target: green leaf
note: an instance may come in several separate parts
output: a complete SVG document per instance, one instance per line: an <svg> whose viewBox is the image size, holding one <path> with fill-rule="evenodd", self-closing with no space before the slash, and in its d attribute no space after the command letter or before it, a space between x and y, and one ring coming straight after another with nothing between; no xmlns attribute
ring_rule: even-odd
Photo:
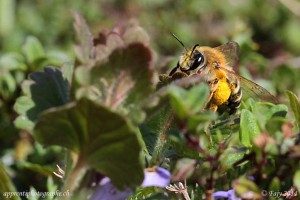
<svg viewBox="0 0 300 200"><path fill-rule="evenodd" d="M22 47L22 51L26 58L28 62L29 63L31 64L39 59L41 59L45 57L45 53L43 47L38 39L32 36L28 36L30 37L27 37L25 43Z"/></svg>
<svg viewBox="0 0 300 200"><path fill-rule="evenodd" d="M199 84L191 88L188 93L186 97L185 97L187 105L188 105L191 110L193 114L200 112L203 108L204 107L209 95L209 89L207 84Z"/></svg>
<svg viewBox="0 0 300 200"><path fill-rule="evenodd" d="M70 63L64 63L62 66L61 70L64 77L68 80L70 86L71 84L72 86L72 82L74 70L74 65Z"/></svg>
<svg viewBox="0 0 300 200"><path fill-rule="evenodd" d="M243 158L247 151L247 148L229 147L224 152L221 157L221 162L223 167L225 171L231 169L232 169L233 165L238 161Z"/></svg>
<svg viewBox="0 0 300 200"><path fill-rule="evenodd" d="M138 105L142 103L142 100L146 98L153 90L153 81L152 83L153 75L152 54L149 48L148 48L141 43L133 43L124 48L119 48L112 52L108 59L108 62L104 64L99 64L92 68L90 73L93 86L91 87L96 87L99 91L101 96L102 102L111 107L116 109L119 105L125 107L131 104Z"/></svg>
<svg viewBox="0 0 300 200"><path fill-rule="evenodd" d="M34 126L34 123L29 119L28 118L28 117L24 115L21 115L17 117L14 122L15 126L20 129L28 130L32 130Z"/></svg>
<svg viewBox="0 0 300 200"><path fill-rule="evenodd" d="M1 178L0 185L0 193L1 197L3 195L5 199L18 200L20 200L20 197L16 196L9 196L9 192L16 192L16 190L12 182L12 181L6 172L2 164L2 162L0 162L0 180Z"/></svg>
<svg viewBox="0 0 300 200"><path fill-rule="evenodd" d="M298 98L294 93L290 91L286 91L286 95L287 95L289 99L290 107L291 107L295 117L297 126L299 130L300 118L300 104Z"/></svg>
<svg viewBox="0 0 300 200"><path fill-rule="evenodd" d="M55 192L58 188L58 187L53 180L52 176L49 176L47 179L47 191L50 192ZM47 197L50 199L51 199L51 197Z"/></svg>
<svg viewBox="0 0 300 200"><path fill-rule="evenodd" d="M18 53L12 52L14 53L9 53L2 55L1 54L0 61L0 65L2 69L11 70L18 70L23 71L27 69L27 67L25 63L24 63L25 61L22 55Z"/></svg>
<svg viewBox="0 0 300 200"><path fill-rule="evenodd" d="M170 100L172 107L178 116L178 117L182 119L188 115L188 109L184 101L183 102L183 98L187 95L187 91L182 88L181 88L177 86L171 86L168 91L170 98Z"/></svg>
<svg viewBox="0 0 300 200"><path fill-rule="evenodd" d="M15 91L17 87L17 84L15 79L10 72L5 72L5 71L0 74L0 90L1 96L2 96L6 99L7 99L11 98Z"/></svg>
<svg viewBox="0 0 300 200"><path fill-rule="evenodd" d="M32 163L25 161L19 161L18 165L20 166L18 167L23 167L32 171L36 172L45 176L48 176L52 175L53 171L57 170L56 169L52 167L48 166L39 165L39 164Z"/></svg>
<svg viewBox="0 0 300 200"><path fill-rule="evenodd" d="M268 191L280 191L280 184L281 182L279 178L278 177L274 177L273 179L272 177L272 180L269 186ZM275 199L274 197L273 199Z"/></svg>
<svg viewBox="0 0 300 200"><path fill-rule="evenodd" d="M284 118L286 116L288 109L289 108L285 105L281 104L276 105L269 103L261 102L257 102L254 106L254 110L253 112L255 115L257 119L257 121L262 129L265 129L268 121L273 118L280 117Z"/></svg>
<svg viewBox="0 0 300 200"><path fill-rule="evenodd" d="M256 184L250 180L244 177L242 177L235 181L234 180L233 186L234 190L238 195L240 197L247 199L259 199L260 197L260 191ZM252 196L249 196L250 195Z"/></svg>
<svg viewBox="0 0 300 200"><path fill-rule="evenodd" d="M239 134L241 143L247 147L251 147L252 145L252 139L256 136L260 134L260 129L257 122L256 118L254 115L254 114L247 110L243 109L241 112L240 123L240 130Z"/></svg>
<svg viewBox="0 0 300 200"><path fill-rule="evenodd" d="M296 171L296 172L293 179L294 184L296 187L299 193L300 191L300 170Z"/></svg>
<svg viewBox="0 0 300 200"><path fill-rule="evenodd" d="M45 110L54 107L60 106L66 104L69 100L69 84L67 80L63 77L61 72L59 69L52 67L46 67L43 72L35 72L30 75L31 80L28 80L22 83L22 88L24 95L18 98L14 106L15 111L20 115L15 122L15 125L20 128L31 130L32 126L40 113Z"/></svg>
<svg viewBox="0 0 300 200"><path fill-rule="evenodd" d="M209 90L207 85L205 84L199 84L189 89L191 90L186 90L177 86L172 85L169 89L168 93L169 93L171 103L173 108L179 117L182 118L198 113L202 110L205 105L205 103L207 100L209 94Z"/></svg>
<svg viewBox="0 0 300 200"><path fill-rule="evenodd" d="M79 154L79 158L83 159L84 163L110 178L115 186L119 188L124 188L125 186L134 187L140 184L143 179L143 163L140 156L142 143L140 136L135 128L132 127L121 115L116 113L101 105L99 105L87 99L82 99L78 102L69 104L63 107L50 110L42 114L34 129L34 137L41 143L47 145L57 145L65 147Z"/></svg>
<svg viewBox="0 0 300 200"><path fill-rule="evenodd" d="M216 112L210 111L204 111L204 112L197 114L199 115L194 115L188 118L188 126L190 130L196 129L196 132L203 131L204 128L208 128L212 121L217 119L218 116Z"/></svg>
<svg viewBox="0 0 300 200"><path fill-rule="evenodd" d="M30 186L29 195L28 196L28 200L39 200L39 196L37 195L30 195L33 194L37 194L38 192L34 187Z"/></svg>
<svg viewBox="0 0 300 200"><path fill-rule="evenodd" d="M14 0L0 0L0 36L9 36L9 35L14 29L15 21L15 17L16 1Z"/></svg>
<svg viewBox="0 0 300 200"><path fill-rule="evenodd" d="M77 92L76 96L79 98L83 96L88 96L89 98L99 102L130 117L131 120L137 124L141 123L145 116L145 114L141 111L141 107L144 106L144 100L154 91L153 76L152 54L149 48L140 43L129 44L127 47L118 48L114 50L105 63L100 62L91 69L84 67L77 68L76 73L76 79L82 86Z"/></svg>
<svg viewBox="0 0 300 200"><path fill-rule="evenodd" d="M148 35L146 31L142 28L135 23L137 22L132 21L132 22L128 24L123 35L125 43L128 44L136 42L140 42L148 45L150 40Z"/></svg>

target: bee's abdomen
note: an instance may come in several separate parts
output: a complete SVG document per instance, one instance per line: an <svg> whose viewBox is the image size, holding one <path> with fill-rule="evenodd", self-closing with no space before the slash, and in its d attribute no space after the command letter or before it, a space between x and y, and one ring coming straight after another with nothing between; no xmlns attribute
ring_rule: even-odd
<svg viewBox="0 0 300 200"><path fill-rule="evenodd" d="M242 96L242 90L240 84L240 83L237 79L236 82L231 84L231 94L228 100L228 104L229 114L233 114L237 111L241 104Z"/></svg>

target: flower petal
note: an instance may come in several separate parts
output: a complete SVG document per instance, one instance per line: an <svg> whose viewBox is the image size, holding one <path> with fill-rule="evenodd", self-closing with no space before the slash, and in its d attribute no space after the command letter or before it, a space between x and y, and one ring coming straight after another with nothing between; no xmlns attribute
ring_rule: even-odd
<svg viewBox="0 0 300 200"><path fill-rule="evenodd" d="M169 185L171 179L171 175L169 171L163 168L159 167L155 167L154 170L149 171L145 170L144 176L144 180L142 184L142 187L148 187L153 186L165 188L168 184Z"/></svg>

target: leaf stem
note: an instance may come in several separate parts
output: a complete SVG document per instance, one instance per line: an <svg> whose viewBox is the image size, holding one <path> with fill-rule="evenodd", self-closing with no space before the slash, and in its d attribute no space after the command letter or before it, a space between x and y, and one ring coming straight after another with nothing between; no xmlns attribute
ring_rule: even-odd
<svg viewBox="0 0 300 200"><path fill-rule="evenodd" d="M65 182L63 189L63 191L68 192L68 193L73 194L76 188L79 186L80 182L84 175L87 169L87 167L85 163L81 157L79 156L77 161L74 167L69 174L66 179ZM63 198L68 199L72 198L70 197L72 196L66 196Z"/></svg>

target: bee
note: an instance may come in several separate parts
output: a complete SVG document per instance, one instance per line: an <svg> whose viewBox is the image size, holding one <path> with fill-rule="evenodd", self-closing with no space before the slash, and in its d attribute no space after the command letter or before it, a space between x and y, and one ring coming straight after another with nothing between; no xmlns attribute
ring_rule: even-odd
<svg viewBox="0 0 300 200"><path fill-rule="evenodd" d="M239 56L239 44L233 41L229 41L228 43L214 48L206 46L201 46L198 44L194 45L191 49L186 49L183 43L173 34L172 34L180 43L184 48L185 52L180 57L178 62L175 68L171 70L169 76L172 77L178 72L185 74L185 76L190 76L194 74L201 74L209 85L210 89L210 93L206 107L214 111L222 113L226 110L229 114L233 114L237 111L241 104L244 89L250 96L270 101L275 103L276 101L275 97L264 88L257 84L241 76L234 72L233 67L237 63Z"/></svg>

